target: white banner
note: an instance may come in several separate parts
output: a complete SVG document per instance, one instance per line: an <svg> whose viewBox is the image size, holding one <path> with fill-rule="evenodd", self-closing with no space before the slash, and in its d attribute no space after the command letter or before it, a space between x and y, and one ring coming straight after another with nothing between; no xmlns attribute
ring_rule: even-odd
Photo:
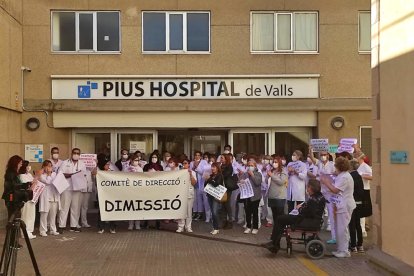
<svg viewBox="0 0 414 276"><path fill-rule="evenodd" d="M219 200L221 200L227 190L223 185L219 185L216 187L212 186L211 184L207 184L204 189L204 191L215 198Z"/></svg>
<svg viewBox="0 0 414 276"><path fill-rule="evenodd" d="M240 191L240 199L244 199L253 197L254 195L254 194L251 182L250 183L249 179L244 179L246 180L241 180L238 184Z"/></svg>
<svg viewBox="0 0 414 276"><path fill-rule="evenodd" d="M60 194L68 188L70 187L70 185L66 179L63 173L59 171L52 183L54 185L58 192Z"/></svg>
<svg viewBox="0 0 414 276"><path fill-rule="evenodd" d="M159 172L143 173L136 173L105 171L98 171L97 176L97 182L98 196L101 218L104 221L129 220L173 219L181 219L186 217L187 209L187 199L190 182L190 178L187 170L182 170L178 171Z"/></svg>
<svg viewBox="0 0 414 276"><path fill-rule="evenodd" d="M82 160L87 168L88 168L92 169L96 167L97 154L84 154L84 153L80 155L80 160Z"/></svg>
<svg viewBox="0 0 414 276"><path fill-rule="evenodd" d="M110 77L103 77L95 76L89 79L82 78L78 79L61 78L52 76L52 99L120 99L124 100L129 99L133 100L140 99L165 100L166 99L244 99L259 98L272 99L295 98L319 98L319 86L317 77L299 77L295 78L265 77L220 77L213 76L206 78L201 78L196 76L188 78L174 78L170 77L164 78L159 77L149 78L142 77L120 78L116 76Z"/></svg>

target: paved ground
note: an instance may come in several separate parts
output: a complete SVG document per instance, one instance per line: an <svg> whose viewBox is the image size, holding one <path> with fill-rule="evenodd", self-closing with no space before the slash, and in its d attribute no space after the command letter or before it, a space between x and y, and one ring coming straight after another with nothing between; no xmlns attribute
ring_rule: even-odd
<svg viewBox="0 0 414 276"><path fill-rule="evenodd" d="M257 236L243 234L242 227L237 225L231 230L220 230L220 234L213 237L209 234L210 225L204 222L193 222L194 234L178 234L172 231L176 229L175 223L162 224L163 230L151 230L127 231L127 224L123 222L119 224L117 234L106 233L102 234L96 234L96 228L87 229L81 233L66 232L59 236L38 237L31 241L42 275L218 275L347 275L351 274L372 275L377 274L367 263L367 259L363 253L347 259L337 259L329 255L320 260L314 261L307 258L303 245L295 245L292 259L288 258L284 250L276 256L257 245L267 241L270 234L270 228L262 227ZM18 254L18 262L16 275L34 275L26 245ZM2 230L0 239L4 240L4 230ZM333 250L332 246L328 246L328 250ZM326 232L321 235L327 238Z"/></svg>

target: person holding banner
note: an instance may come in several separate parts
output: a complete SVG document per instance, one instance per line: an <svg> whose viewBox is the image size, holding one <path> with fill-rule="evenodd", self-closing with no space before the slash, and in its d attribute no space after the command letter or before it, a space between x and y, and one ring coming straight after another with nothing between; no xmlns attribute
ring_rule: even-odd
<svg viewBox="0 0 414 276"><path fill-rule="evenodd" d="M292 155L292 162L289 162L287 167L288 173L287 201L288 206L288 210L289 214L294 208L295 204L298 205L305 201L305 192L307 171L306 164L302 162L303 154L300 150L295 150Z"/></svg>
<svg viewBox="0 0 414 276"><path fill-rule="evenodd" d="M53 172L57 173L63 161L60 159L59 158L59 148L57 147L52 147L51 150L51 157L50 161L52 162L53 168Z"/></svg>
<svg viewBox="0 0 414 276"><path fill-rule="evenodd" d="M210 207L212 218L213 229L210 233L213 235L215 235L219 233L219 217L218 213L221 203L211 195L207 193L208 202ZM213 186L213 187L217 187L219 185L223 185L224 187L224 181L223 176L221 171L221 167L219 163L216 162L211 165L211 170L212 172L209 178L204 184L205 186L209 184Z"/></svg>
<svg viewBox="0 0 414 276"><path fill-rule="evenodd" d="M178 222L178 229L175 231L178 233L184 232L184 228L188 233L193 233L192 226L192 209L194 198L194 187L197 182L197 178L196 173L192 170L190 168L190 162L187 158L182 161L183 168L182 169L186 170L189 172L190 176L190 182L188 186L188 197L187 214L185 219L179 219Z"/></svg>
<svg viewBox="0 0 414 276"><path fill-rule="evenodd" d="M81 199L81 189L86 187L87 183L86 176L85 178L86 167L83 161L79 160L81 152L79 148L72 148L72 155L70 159L64 161L59 169L64 175L69 184L69 186L66 190L62 192L60 199L61 205L61 209L59 213L59 233L62 234L65 227L66 229L67 218L70 210L70 230L78 233L82 230L78 227L80 215Z"/></svg>
<svg viewBox="0 0 414 276"><path fill-rule="evenodd" d="M202 153L199 151L195 151L194 156L194 160L190 164L191 169L196 172L197 176L197 183L195 187L196 193L194 202L193 207L193 211L198 214L193 219L198 220L202 218L203 211L205 215L205 222L209 222L211 218L211 213L209 201L207 195L204 191L205 184L205 180L203 176L206 170L210 168L209 162L202 160Z"/></svg>
<svg viewBox="0 0 414 276"><path fill-rule="evenodd" d="M45 184L45 188L42 193L39 199L40 225L39 230L40 236L44 237L48 236L47 235L48 224L50 227L50 235L60 235L57 231L56 224L56 220L57 214L60 208L60 196L57 190L53 184L54 179L56 178L56 174L53 170L53 163L49 160L45 160L42 165L42 173L40 176L40 182Z"/></svg>
<svg viewBox="0 0 414 276"><path fill-rule="evenodd" d="M247 165L247 179L251 184L253 191L253 196L244 200L246 219L246 228L244 232L246 234L251 233L255 235L258 233L259 225L259 210L258 210L261 198L261 190L262 176L257 167L256 162L251 158ZM252 221L252 216L253 218L253 224Z"/></svg>
<svg viewBox="0 0 414 276"><path fill-rule="evenodd" d="M24 205L21 211L22 212L21 217L21 219L25 222L26 226L26 228L29 238L32 239L36 238L36 235L33 235L35 221L36 213L36 203L35 203L31 201L27 201ZM35 179L31 173L31 167L28 160L24 160L22 165L19 171L20 175L19 176L21 183L33 183L31 184L32 190L36 184L38 176L35 177Z"/></svg>
<svg viewBox="0 0 414 276"><path fill-rule="evenodd" d="M115 166L120 170L118 171L124 171L124 168L129 166L129 157L128 150L124 149L122 149L121 152L121 158L115 162Z"/></svg>

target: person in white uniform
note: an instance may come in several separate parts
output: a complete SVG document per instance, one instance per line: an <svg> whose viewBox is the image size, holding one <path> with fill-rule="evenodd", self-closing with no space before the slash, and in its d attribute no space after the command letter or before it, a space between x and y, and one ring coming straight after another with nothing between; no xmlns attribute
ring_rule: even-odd
<svg viewBox="0 0 414 276"><path fill-rule="evenodd" d="M60 167L63 161L60 159L59 158L59 148L57 147L52 147L51 152L51 159L48 159L51 161L53 168L53 172L55 172L57 174Z"/></svg>
<svg viewBox="0 0 414 276"><path fill-rule="evenodd" d="M124 171L128 172L137 173L143 173L143 169L140 165L140 159L138 156L138 154L134 154L130 159L130 164L129 166L124 168ZM140 220L131 220L129 221L128 230L131 231L134 229L134 225L136 230L140 230L141 229L140 224Z"/></svg>
<svg viewBox="0 0 414 276"><path fill-rule="evenodd" d="M305 201L305 184L306 180L307 172L306 164L301 161L303 157L303 153L299 150L295 150L292 155L292 162L289 162L287 166L288 174L287 200L289 214L295 208L295 204L298 205Z"/></svg>
<svg viewBox="0 0 414 276"><path fill-rule="evenodd" d="M198 213L194 220L200 219L203 210L205 214L205 222L209 222L211 218L210 206L208 202L207 195L204 191L204 185L205 179L203 176L205 170L210 169L210 165L204 160L202 160L202 155L200 151L196 151L194 155L194 160L190 164L191 170L195 171L197 175L197 184L195 185L196 193L196 199L194 205L193 203L194 212Z"/></svg>
<svg viewBox="0 0 414 276"><path fill-rule="evenodd" d="M187 158L182 161L183 168L182 169L186 170L189 172L190 176L190 182L188 186L188 195L187 197L188 201L186 218L178 220L178 229L175 231L179 233L184 231L184 230L190 233L192 233L193 232L192 227L192 209L194 198L194 186L196 185L197 181L197 177L196 172L190 169L190 162Z"/></svg>
<svg viewBox="0 0 414 276"><path fill-rule="evenodd" d="M86 180L87 180L87 184L86 188L82 189L81 192L81 207L80 205L81 212L80 219L81 223L81 227L85 228L89 228L91 227L88 223L87 216L89 205L89 200L91 195L93 191L93 187L92 172L96 170L96 168L87 168L85 172Z"/></svg>
<svg viewBox="0 0 414 276"><path fill-rule="evenodd" d="M57 214L60 208L60 196L57 190L53 184L53 182L56 178L56 174L53 170L53 163L49 160L45 160L42 165L42 173L40 177L39 181L46 185L39 199L40 225L39 230L40 236L45 237L47 236L48 224L50 228L49 234L54 235L60 235L57 231L56 224L56 220Z"/></svg>
<svg viewBox="0 0 414 276"><path fill-rule="evenodd" d="M325 151L320 152L319 155L320 159L319 160L314 157L313 151L310 146L310 157L315 165L318 167L317 180L319 180L322 175L332 176L335 172L335 167L333 162L329 160L329 153ZM326 206L327 211L328 215L328 219L326 225L326 230L331 232L331 239L326 242L329 244L336 244L336 233L335 226L333 222L334 220L334 216L333 205L329 202L329 198L333 195L332 194L326 186L322 186L322 193L327 201Z"/></svg>
<svg viewBox="0 0 414 276"><path fill-rule="evenodd" d="M66 225L69 212L70 210L70 231L81 232L80 228L78 227L78 223L80 216L80 212L81 188L86 185L86 178L85 174L86 170L86 167L83 161L79 160L81 152L79 148L72 149L72 154L71 158L64 161L61 166L59 170L63 173L69 184L69 186L66 190L62 192L60 200L61 204L61 209L59 213L59 233L63 234L63 229L66 228ZM82 180L81 176L85 178L83 183L79 183L84 180ZM75 174L81 174L81 175L75 176ZM78 183L74 183L75 180Z"/></svg>
<svg viewBox="0 0 414 276"><path fill-rule="evenodd" d="M32 239L36 238L36 235L33 235L35 221L36 211L36 204L31 201L27 201L24 205L21 211L21 219L25 222L26 226L26 230L30 239ZM19 176L21 183L26 183L30 182L32 183L32 187L34 187L35 183L36 183L37 179L35 179L31 173L31 167L28 160L24 160L22 165L19 171L20 175Z"/></svg>
<svg viewBox="0 0 414 276"><path fill-rule="evenodd" d="M357 170L358 172L361 176L363 181L364 187L364 200L369 202L371 201L370 192L370 185L372 178L372 168L364 161L365 155L361 152L359 153L358 153L356 157L359 163L359 166ZM363 237L367 237L366 226L365 228L366 223L366 220L364 216L360 221L362 232Z"/></svg>
<svg viewBox="0 0 414 276"><path fill-rule="evenodd" d="M334 207L335 216L334 217L336 233L337 247L337 251L331 252L335 257L342 258L351 256L350 252L348 251L350 238L348 226L354 209L357 207L353 196L354 186L353 178L349 172L350 166L349 160L343 157L338 157L335 161L336 175L334 182L332 182L332 178L326 175L321 177L321 183L331 191L332 195L329 200Z"/></svg>

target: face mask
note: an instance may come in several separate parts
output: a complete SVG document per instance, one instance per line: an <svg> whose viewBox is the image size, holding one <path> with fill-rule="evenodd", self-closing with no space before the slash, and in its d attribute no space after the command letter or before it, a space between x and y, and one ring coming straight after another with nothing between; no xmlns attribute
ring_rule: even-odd
<svg viewBox="0 0 414 276"><path fill-rule="evenodd" d="M276 162L274 163L273 164L273 168L277 169L279 166L280 165Z"/></svg>
<svg viewBox="0 0 414 276"><path fill-rule="evenodd" d="M242 163L245 165L247 165L247 160L242 160Z"/></svg>
<svg viewBox="0 0 414 276"><path fill-rule="evenodd" d="M254 171L255 169L255 167L254 166L250 166L248 167L249 171Z"/></svg>
<svg viewBox="0 0 414 276"><path fill-rule="evenodd" d="M52 159L57 160L59 158L59 154L52 154Z"/></svg>
<svg viewBox="0 0 414 276"><path fill-rule="evenodd" d="M308 156L307 161L308 163L312 163L312 159L309 157Z"/></svg>
<svg viewBox="0 0 414 276"><path fill-rule="evenodd" d="M78 154L74 154L73 156L72 154L72 159L75 161L79 160L79 156L80 157Z"/></svg>
<svg viewBox="0 0 414 276"><path fill-rule="evenodd" d="M282 164L283 166L286 165L286 160L282 160Z"/></svg>
<svg viewBox="0 0 414 276"><path fill-rule="evenodd" d="M170 163L169 162L168 167L173 168L175 167L175 164L174 163Z"/></svg>
<svg viewBox="0 0 414 276"><path fill-rule="evenodd" d="M223 154L224 153L225 154L229 154L231 152L228 150L224 150Z"/></svg>
<svg viewBox="0 0 414 276"><path fill-rule="evenodd" d="M171 157L169 156L168 155L165 159L167 163Z"/></svg>
<svg viewBox="0 0 414 276"><path fill-rule="evenodd" d="M265 165L270 164L270 160L265 160L264 163L267 164Z"/></svg>
<svg viewBox="0 0 414 276"><path fill-rule="evenodd" d="M128 154L123 154L122 157L124 159L128 159Z"/></svg>
<svg viewBox="0 0 414 276"><path fill-rule="evenodd" d="M137 167L139 165L139 161L133 161L132 165L133 163L133 166Z"/></svg>
<svg viewBox="0 0 414 276"><path fill-rule="evenodd" d="M26 171L29 172L31 171L31 166L27 166Z"/></svg>
<svg viewBox="0 0 414 276"><path fill-rule="evenodd" d="M209 164L212 165L213 163L213 161L210 161Z"/></svg>
<svg viewBox="0 0 414 276"><path fill-rule="evenodd" d="M292 157L292 161L295 162L298 160L297 156L293 155Z"/></svg>
<svg viewBox="0 0 414 276"><path fill-rule="evenodd" d="M321 161L323 162L327 161L327 156L321 156Z"/></svg>
<svg viewBox="0 0 414 276"><path fill-rule="evenodd" d="M150 160L152 160L152 163L157 163L158 159L155 157L154 159L154 157Z"/></svg>

